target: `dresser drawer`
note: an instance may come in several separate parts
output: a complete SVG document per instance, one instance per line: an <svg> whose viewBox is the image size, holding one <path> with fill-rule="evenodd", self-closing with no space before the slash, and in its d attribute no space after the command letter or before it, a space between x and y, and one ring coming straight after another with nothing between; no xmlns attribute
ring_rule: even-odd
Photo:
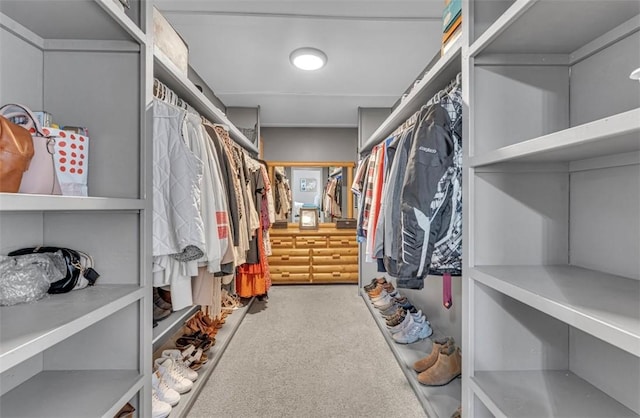
<svg viewBox="0 0 640 418"><path fill-rule="evenodd" d="M296 245L295 243L296 248L327 248L327 236L297 236L296 239Z"/></svg>
<svg viewBox="0 0 640 418"><path fill-rule="evenodd" d="M339 255L343 257L348 256L352 256L357 257L359 253L359 247L336 247L338 248L314 249L312 250L312 254L314 257L319 256L324 256L335 257L335 255Z"/></svg>
<svg viewBox="0 0 640 418"><path fill-rule="evenodd" d="M342 273L336 272L332 273L313 273L313 283L329 283L333 282L350 283L357 283L358 279L358 273Z"/></svg>
<svg viewBox="0 0 640 418"><path fill-rule="evenodd" d="M315 276L315 273L328 273L332 274L337 273L337 274L346 273L358 273L358 265L354 264L344 265L346 264L338 265L315 265L315 263L312 267L312 271Z"/></svg>
<svg viewBox="0 0 640 418"><path fill-rule="evenodd" d="M294 246L294 238L291 236L271 236L270 239L272 246L273 250L280 248L293 248Z"/></svg>
<svg viewBox="0 0 640 418"><path fill-rule="evenodd" d="M296 273L305 274L310 274L310 269L308 263L304 265L270 265L269 267L270 273L285 274L283 273L292 274Z"/></svg>
<svg viewBox="0 0 640 418"><path fill-rule="evenodd" d="M329 236L329 248L340 247L357 247L357 241L355 236Z"/></svg>
<svg viewBox="0 0 640 418"><path fill-rule="evenodd" d="M347 264L358 266L358 257L355 255L343 255L339 253L335 253L331 255L324 255L320 256L316 255L314 251L312 258L312 266L325 265L343 265Z"/></svg>
<svg viewBox="0 0 640 418"><path fill-rule="evenodd" d="M277 273L271 272L270 276L273 283L311 283L311 276L307 273L290 273L286 272L282 273Z"/></svg>
<svg viewBox="0 0 640 418"><path fill-rule="evenodd" d="M303 265L308 266L310 257L310 249L272 249L272 255L268 257L269 265Z"/></svg>
<svg viewBox="0 0 640 418"><path fill-rule="evenodd" d="M280 257L268 257L268 263L271 270L275 267L299 266L303 266L308 269L310 262L308 257L292 257L288 258L285 256Z"/></svg>

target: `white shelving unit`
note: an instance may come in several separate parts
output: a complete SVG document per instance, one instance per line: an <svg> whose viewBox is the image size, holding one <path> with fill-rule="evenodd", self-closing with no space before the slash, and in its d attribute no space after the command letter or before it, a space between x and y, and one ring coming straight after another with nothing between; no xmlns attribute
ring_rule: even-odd
<svg viewBox="0 0 640 418"><path fill-rule="evenodd" d="M202 366L198 372L199 376L190 392L181 396L180 403L174 407L169 418L180 418L187 417L188 413L223 355L230 342L253 303L253 298L243 307L238 309L228 316L223 327L218 332L215 337L216 343L210 350L208 354L209 358L208 362Z"/></svg>
<svg viewBox="0 0 640 418"><path fill-rule="evenodd" d="M361 291L362 296L411 386L429 417L449 418L460 405L461 393L461 379L456 379L443 387L427 387L418 382L417 375L412 367L413 363L428 354L431 348L432 339L444 336L452 336L460 344L461 326L461 288L459 280L454 279L452 289L454 305L449 311L442 306L442 279L438 276L428 276L425 280L425 288L421 290L400 289L401 294L407 296L413 305L424 312L434 328L434 337L409 345L397 345L389 334L383 319L371 305L366 294ZM383 141L394 131L456 77L462 68L462 40L458 38L445 55L440 57L440 52L431 60L431 65L421 77L409 94L375 130L358 151L362 154ZM395 279L383 273L376 272L373 264L363 262L364 251L360 251L360 285L367 284L371 278L385 275L392 283Z"/></svg>
<svg viewBox="0 0 640 418"><path fill-rule="evenodd" d="M374 308L366 294L360 294L399 364L409 383L428 416L439 417L451 416L452 412L456 410L460 403L461 385L461 379L457 378L445 386L423 386L417 379L418 375L412 367L414 363L422 358L431 351L432 340L446 335L440 334L438 330L434 330L434 334L429 338L412 344L402 345L395 342L388 330L381 314Z"/></svg>
<svg viewBox="0 0 640 418"><path fill-rule="evenodd" d="M463 60L463 94L470 111L465 115L464 240L465 244L463 346L463 411L469 416L522 417L555 416L640 417L640 264L640 86L628 76L640 63L640 2L622 0L614 5L604 1L571 2L524 0L493 2L472 0L464 3Z"/></svg>
<svg viewBox="0 0 640 418"><path fill-rule="evenodd" d="M448 84L461 70L461 59L462 44L459 38L446 54L438 59L440 52L434 58L434 65L426 71L424 75L401 104L397 107L392 112L365 142L359 151L361 153L370 149L383 140L425 104L432 97Z"/></svg>
<svg viewBox="0 0 640 418"><path fill-rule="evenodd" d="M89 197L72 197L0 193L0 254L19 248L40 245L62 246L85 251L94 257L96 269L101 275L95 286L61 295L49 295L37 302L0 308L0 414L4 417L96 416L111 417L127 402L132 402L140 416L150 416L151 329L150 245L150 149L146 121L152 81L146 29L151 5L144 1L134 2L133 8L125 14L112 0L80 0L31 2L4 0L0 3L0 42L3 58L0 64L0 104L21 103L35 111L48 110L59 124L87 126L90 132L89 177Z"/></svg>
<svg viewBox="0 0 640 418"><path fill-rule="evenodd" d="M246 149L256 154L258 153L257 147L231 122L223 111L218 108L201 92L194 85L166 56L160 49L154 47L154 73L156 77L171 89L181 98L186 101L197 110L200 114L214 123L219 123L228 127L231 138Z"/></svg>

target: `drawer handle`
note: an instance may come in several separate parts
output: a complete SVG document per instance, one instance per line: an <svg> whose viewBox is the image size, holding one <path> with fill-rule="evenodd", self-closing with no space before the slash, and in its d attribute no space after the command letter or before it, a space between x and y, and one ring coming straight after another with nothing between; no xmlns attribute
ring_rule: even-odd
<svg viewBox="0 0 640 418"><path fill-rule="evenodd" d="M289 260L290 258L290 256L288 255L282 255L281 258L281 260Z"/></svg>
<svg viewBox="0 0 640 418"><path fill-rule="evenodd" d="M333 272L332 275L334 277L340 277L341 275L341 273L339 272Z"/></svg>
<svg viewBox="0 0 640 418"><path fill-rule="evenodd" d="M341 257L341 255L339 254L333 254L332 257L332 259L340 259Z"/></svg>
<svg viewBox="0 0 640 418"><path fill-rule="evenodd" d="M347 245L345 244L349 244L349 240L347 239L343 240L342 239L341 244Z"/></svg>
<svg viewBox="0 0 640 418"><path fill-rule="evenodd" d="M273 243L275 245L279 245L283 242L280 240L274 240Z"/></svg>
<svg viewBox="0 0 640 418"><path fill-rule="evenodd" d="M289 277L290 275L290 273L288 272L282 272L282 277L285 278Z"/></svg>
<svg viewBox="0 0 640 418"><path fill-rule="evenodd" d="M315 240L308 240L307 243L311 245L314 245L315 244Z"/></svg>

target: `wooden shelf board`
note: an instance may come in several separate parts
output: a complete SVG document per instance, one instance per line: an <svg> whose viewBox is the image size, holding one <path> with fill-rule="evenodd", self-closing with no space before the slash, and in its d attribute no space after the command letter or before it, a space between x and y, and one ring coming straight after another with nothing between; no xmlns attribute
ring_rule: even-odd
<svg viewBox="0 0 640 418"><path fill-rule="evenodd" d="M640 357L640 281L568 265L549 265L545 266L477 266L470 271L470 276L475 280L534 308L635 355Z"/></svg>
<svg viewBox="0 0 640 418"><path fill-rule="evenodd" d="M483 155L475 156L470 159L470 166L479 167L492 164L516 161L521 162L566 162L636 151L640 151L640 109L634 109L616 115L560 131L544 136L501 148L487 153Z"/></svg>
<svg viewBox="0 0 640 418"><path fill-rule="evenodd" d="M0 373L39 353L140 299L144 296L144 289L134 285L97 285L80 290L58 295L49 295L39 301L32 303L0 307Z"/></svg>

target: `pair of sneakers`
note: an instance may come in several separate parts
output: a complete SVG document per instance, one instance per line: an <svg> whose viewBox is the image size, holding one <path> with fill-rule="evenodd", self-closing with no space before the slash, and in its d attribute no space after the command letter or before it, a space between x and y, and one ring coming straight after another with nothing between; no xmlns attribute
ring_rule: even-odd
<svg viewBox="0 0 640 418"><path fill-rule="evenodd" d="M152 376L152 388L159 402L156 402L158 408L152 408L153 411L158 411L159 416L167 408L161 403L166 403L171 407L176 405L180 400L180 395L192 390L193 382L198 377L197 373L186 366L183 360L174 358L176 351L178 356L182 355L179 350L164 350L163 355L168 357L160 357L154 361L155 371Z"/></svg>
<svg viewBox="0 0 640 418"><path fill-rule="evenodd" d="M430 336L434 333L429 323L419 310L417 317L412 314L408 314L403 322L396 327L392 333L392 337L396 343L403 344L411 344Z"/></svg>

